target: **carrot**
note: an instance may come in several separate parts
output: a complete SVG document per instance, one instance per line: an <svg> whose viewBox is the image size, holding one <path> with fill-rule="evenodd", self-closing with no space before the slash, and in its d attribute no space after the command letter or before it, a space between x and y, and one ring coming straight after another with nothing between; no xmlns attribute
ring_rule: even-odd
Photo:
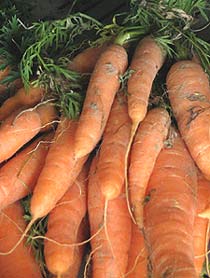
<svg viewBox="0 0 210 278"><path fill-rule="evenodd" d="M144 207L145 219L145 232L149 248L149 253L152 265L152 277L156 278L163 277L169 277L178 278L188 277L192 278L197 277L194 262L193 233L193 228L196 210L197 176L195 165L178 133L172 130L173 140L172 147L163 149L160 153L157 160L147 188L147 202Z"/></svg>
<svg viewBox="0 0 210 278"><path fill-rule="evenodd" d="M38 266L36 263L30 248L29 246L25 246L25 242L22 242L16 249L12 254L5 256L0 256L0 278L21 278L25 277L36 278L42 277ZM0 214L0 235L1 241L0 250L5 252L13 246L20 237L22 232L25 228L26 224L23 218L23 209L19 203L14 203L3 210Z"/></svg>
<svg viewBox="0 0 210 278"><path fill-rule="evenodd" d="M29 88L28 92L23 88L19 89L15 95L7 99L0 108L0 121L1 121L6 118L14 111L17 109L21 108L23 106L26 108L31 107L40 102L44 95L44 91L42 88L36 87L33 87Z"/></svg>
<svg viewBox="0 0 210 278"><path fill-rule="evenodd" d="M34 186L44 164L45 158L47 154L49 146L49 141L52 137L52 133L47 136L43 136L39 138L17 154L17 155L7 162L0 170L0 209L5 207L24 197L33 191Z"/></svg>
<svg viewBox="0 0 210 278"><path fill-rule="evenodd" d="M194 225L193 235L194 241L194 246L195 264L198 277L201 273L202 268L205 260L205 256L207 249L207 245L209 237L208 232L208 223L210 221L199 216L199 213L201 213L208 207L210 200L210 182L205 179L201 173L199 173L198 178L198 195L197 210Z"/></svg>
<svg viewBox="0 0 210 278"><path fill-rule="evenodd" d="M194 62L185 60L186 61L180 61L174 64L168 72L167 81L167 86L170 102L181 134L194 160L207 179L210 179L210 170L209 166L210 160L210 149L209 128L210 112L209 114L210 102L210 90L208 77L200 65Z"/></svg>
<svg viewBox="0 0 210 278"><path fill-rule="evenodd" d="M119 197L111 200L107 203L102 193L101 193L99 185L100 181L97 172L97 160L95 159L91 166L88 188L88 212L90 225L91 235L96 235L91 239L91 244L93 256L92 257L93 265L92 267L93 271L92 276L93 278L123 277L126 271L128 259L128 251L130 246L131 232L131 220L127 208L125 194L122 192ZM98 234L99 228L101 230Z"/></svg>
<svg viewBox="0 0 210 278"><path fill-rule="evenodd" d="M103 194L106 200L110 200L116 198L121 192L124 185L124 179L125 155L130 134L131 126L131 122L127 110L127 101L125 96L118 94L115 99L112 107L103 136L103 140L99 152L99 157L97 165L97 174L100 180L100 187Z"/></svg>
<svg viewBox="0 0 210 278"><path fill-rule="evenodd" d="M45 259L48 270L52 273L61 277L72 267L75 262L75 252L78 252L78 246L60 246L54 242L48 241L47 237L59 243L64 244L73 244L77 242L78 235L78 231L83 218L84 218L87 211L86 189L87 183L87 178L88 170L86 165L74 183L60 200L57 204L55 208L49 214L47 231L46 235L46 239L44 243L44 251Z"/></svg>
<svg viewBox="0 0 210 278"><path fill-rule="evenodd" d="M81 115L79 121L78 127L75 136L75 156L80 157L84 156L90 153L94 148L100 139L103 133L110 111L115 95L119 88L120 84L119 76L124 73L127 66L127 55L126 50L122 47L118 45L112 44L106 48L106 50L102 53L97 62L93 72L90 79Z"/></svg>
<svg viewBox="0 0 210 278"><path fill-rule="evenodd" d="M125 277L130 278L139 278L139 277L143 278L147 278L148 276L147 268L148 258L148 254L144 238L143 232L139 230L138 226L134 223L132 223L132 233L130 249L129 249L127 273L126 273Z"/></svg>
<svg viewBox="0 0 210 278"><path fill-rule="evenodd" d="M20 110L16 111L9 117L4 121L0 127L0 162L1 162L9 158L17 152L24 144L28 142L36 135L42 130L43 131L50 128L52 120L56 118L56 114L55 109L53 105L49 103L44 104L36 109L21 111Z"/></svg>
<svg viewBox="0 0 210 278"><path fill-rule="evenodd" d="M149 111L147 115L138 128L133 144L131 148L130 158L129 173L129 198L131 206L131 209L134 215L135 220L139 227L139 228L143 228L143 208L146 188L150 177L153 170L156 159L164 144L168 131L170 123L170 119L169 115L165 109L161 108L156 108Z"/></svg>

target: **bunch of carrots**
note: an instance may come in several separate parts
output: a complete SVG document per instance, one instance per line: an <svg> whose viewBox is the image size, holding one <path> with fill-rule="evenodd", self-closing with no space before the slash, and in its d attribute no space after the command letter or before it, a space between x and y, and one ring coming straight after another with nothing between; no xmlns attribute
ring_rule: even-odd
<svg viewBox="0 0 210 278"><path fill-rule="evenodd" d="M150 29L146 31L139 27L132 32L123 25L121 30L119 26L104 28L106 32L111 28L115 36L99 45L86 48L73 56L67 65L67 69L76 79L69 81L72 88L86 92L81 99L81 112L73 118L65 113L74 102L65 102L65 109L60 109L60 102L65 100L43 86L37 86L31 81L30 86L24 87L21 81L14 96L7 96L0 106L0 240L0 278L52 277L63 278L89 277L98 278L135 278L139 277L170 278L201 277L205 265L205 271L209 276L208 254L210 207L210 141L209 137L210 101L210 87L208 69L204 66L209 63L209 55L202 56L208 43L204 44L204 50L184 59L168 59L168 50L163 41L157 39ZM135 39L134 52L126 35ZM83 80L79 77L87 77L84 87L74 83ZM26 200L28 205L26 216L21 205ZM31 247L37 242L41 242L41 251ZM42 252L42 261L36 259L38 252ZM179 16L180 10L173 9L174 15ZM157 90L164 85L167 93ZM8 70L2 73L2 79L8 74ZM41 232L38 228L43 221L44 225ZM123 23L130 22L129 15ZM77 95L70 91L71 98ZM55 85L58 80L51 78Z"/></svg>

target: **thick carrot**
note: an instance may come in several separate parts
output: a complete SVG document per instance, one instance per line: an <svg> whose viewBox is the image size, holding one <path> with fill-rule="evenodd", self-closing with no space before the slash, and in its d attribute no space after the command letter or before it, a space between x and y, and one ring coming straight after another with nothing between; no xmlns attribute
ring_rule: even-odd
<svg viewBox="0 0 210 278"><path fill-rule="evenodd" d="M33 106L39 102L40 102L44 95L44 91L42 88L36 87L33 87L29 88L28 92L23 88L19 89L15 95L7 99L0 108L0 121L8 117L11 113L17 109L18 109L23 106L28 108Z"/></svg>
<svg viewBox="0 0 210 278"><path fill-rule="evenodd" d="M52 138L52 133L47 136L43 136L39 138L17 154L17 155L7 162L0 170L0 209L5 207L24 197L33 191L34 186L44 164L45 158L47 154L50 142Z"/></svg>
<svg viewBox="0 0 210 278"><path fill-rule="evenodd" d="M205 255L207 251L207 246L209 237L208 232L208 225L209 219L201 218L198 213L202 213L208 206L210 201L210 182L204 178L202 174L200 173L199 172L198 179L198 193L197 210L194 225L193 235L194 239L194 246L195 264L198 277L201 273L201 272L203 265L206 256Z"/></svg>
<svg viewBox="0 0 210 278"><path fill-rule="evenodd" d="M47 229L46 237L51 239L59 243L64 244L69 244L69 245L77 243L78 233L79 228L83 218L84 218L87 211L87 202L86 198L88 169L87 165L86 165L74 183L60 200L57 204L55 208L50 212L48 220L48 225ZM75 262L75 253L79 246L61 246L54 242L49 241L46 239L44 243L44 249L45 259L48 270L52 273L61 277L72 267Z"/></svg>
<svg viewBox="0 0 210 278"><path fill-rule="evenodd" d="M143 232L139 230L138 226L134 223L132 223L132 233L130 249L129 249L127 273L126 273L125 277L130 278L139 278L139 277L143 278L147 278L148 276L148 270L147 272L148 264L148 253L144 238Z"/></svg>
<svg viewBox="0 0 210 278"><path fill-rule="evenodd" d="M180 132L194 160L207 179L210 179L210 170L209 166L210 160L210 140L209 135L210 107L210 90L208 77L200 65L194 62L185 60L178 62L172 66L168 73L167 80L167 86L169 97L175 117L177 121Z"/></svg>
<svg viewBox="0 0 210 278"><path fill-rule="evenodd" d="M25 277L36 278L42 278L38 265L36 263L30 248L29 246L25 246L25 242L22 242L16 249L12 254L4 256L0 256L0 278L21 278ZM1 252L5 252L13 246L21 236L22 232L25 228L26 224L23 218L23 209L19 203L14 203L3 210L0 214L0 235L1 241L0 248Z"/></svg>
<svg viewBox="0 0 210 278"><path fill-rule="evenodd" d="M118 197L108 202L106 202L104 197L100 190L100 180L97 174L97 160L94 160L91 166L88 188L88 212L90 225L91 235L95 235L91 241L93 266L92 267L93 272L92 275L93 278L123 277L126 272L128 259L128 251L130 246L131 232L131 220L128 211L124 192Z"/></svg>
<svg viewBox="0 0 210 278"><path fill-rule="evenodd" d="M75 156L80 157L84 156L90 153L94 148L100 139L103 133L110 111L115 95L118 90L120 85L120 81L119 77L123 74L126 69L127 65L127 55L126 50L122 47L118 45L112 44L102 53L97 62L93 72L90 79L81 115L79 121L78 127L75 136Z"/></svg>
<svg viewBox="0 0 210 278"><path fill-rule="evenodd" d="M1 162L9 158L17 152L24 144L28 142L37 134L42 130L43 130L47 127L48 129L53 126L50 124L56 117L56 113L55 109L53 105L49 103L44 104L36 109L26 110L25 111L21 110L16 111L9 117L4 121L0 127L0 162Z"/></svg>
<svg viewBox="0 0 210 278"><path fill-rule="evenodd" d="M196 278L197 276L194 263L193 229L196 210L197 176L195 165L178 133L172 130L173 140L173 145L169 148L162 149L156 162L147 190L148 201L145 205L145 233L147 238L152 266L152 277L156 278L165 277L181 278L185 277Z"/></svg>
<svg viewBox="0 0 210 278"><path fill-rule="evenodd" d="M139 227L139 228L143 228L143 208L146 188L150 177L154 167L155 162L167 136L170 123L170 119L169 115L165 109L161 108L156 108L151 110L150 110L138 128L133 144L131 148L130 160L129 171L129 198L132 212L133 212L135 220Z"/></svg>
<svg viewBox="0 0 210 278"><path fill-rule="evenodd" d="M106 200L110 200L116 198L121 192L124 185L125 157L127 146L129 140L131 128L131 123L130 119L128 115L127 106L127 101L125 96L118 94L115 99L112 107L103 136L103 140L99 152L99 157L97 165L97 173L100 180L100 186L101 190L104 195Z"/></svg>

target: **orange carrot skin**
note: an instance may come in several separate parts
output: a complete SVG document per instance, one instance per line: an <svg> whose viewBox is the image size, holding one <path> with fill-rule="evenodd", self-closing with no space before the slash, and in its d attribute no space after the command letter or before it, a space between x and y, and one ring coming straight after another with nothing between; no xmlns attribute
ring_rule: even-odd
<svg viewBox="0 0 210 278"><path fill-rule="evenodd" d="M75 180L82 168L87 158L87 157L80 159L76 160L74 156L74 136L77 125L77 121L71 121L64 117L59 124L53 142L50 147L45 161L45 164L38 179L37 183L35 187L31 201L31 213L33 218L37 219L46 215L54 208L56 204L62 197Z"/></svg>
<svg viewBox="0 0 210 278"><path fill-rule="evenodd" d="M210 108L210 90L208 77L200 65L194 62L185 60L187 61L181 61L174 64L169 71L167 78L167 86L169 97L173 111L177 121L180 132L194 160L207 179L210 179L210 168L209 170L210 157L209 122L210 118L209 106Z"/></svg>
<svg viewBox="0 0 210 278"><path fill-rule="evenodd" d="M127 106L127 101L125 96L121 95L117 95L114 101L107 123L103 136L103 140L99 152L99 159L97 165L97 173L100 180L100 184L101 190L104 195L106 200L110 200L116 198L122 192L122 188L124 185L125 159L126 150L129 140L131 129L131 123L130 119L128 115Z"/></svg>
<svg viewBox="0 0 210 278"><path fill-rule="evenodd" d="M145 195L146 188L154 167L155 162L164 144L168 131L170 123L170 118L168 113L165 109L161 108L156 108L149 111L145 118L140 125L137 131L131 150L130 158L129 175L129 197L132 210L137 224L138 224L139 228L143 228L143 207Z"/></svg>
<svg viewBox="0 0 210 278"><path fill-rule="evenodd" d="M194 246L195 264L198 277L201 273L203 265L205 260L206 246L206 237L208 242L209 235L207 235L208 219L205 219L198 216L198 214L205 210L208 206L210 201L210 182L204 178L202 174L200 173L199 172L198 179L198 195L197 208L195 220L194 225L193 235L194 241Z"/></svg>
<svg viewBox="0 0 210 278"><path fill-rule="evenodd" d="M134 71L128 81L128 112L131 119L134 124L141 122L144 118L147 112L148 101L154 78L164 62L165 58L165 55L162 50L157 44L154 39L148 36L141 40L138 45L136 49L133 57L131 62L130 69Z"/></svg>
<svg viewBox="0 0 210 278"><path fill-rule="evenodd" d="M152 277L156 278L163 277L172 277L174 278L189 277L193 278L197 276L194 263L193 228L196 209L197 178L195 165L178 133L173 132L174 139L172 148L166 148L161 151L156 162L147 190L148 201L145 205L145 233L147 237L148 244L151 251L150 256L153 270Z"/></svg>
<svg viewBox="0 0 210 278"><path fill-rule="evenodd" d="M142 231L139 230L138 226L134 223L132 223L132 230L131 243L129 251L129 255L127 271L126 277L131 278L140 278L138 277L144 278L148 278L147 264L148 262L148 252L146 246L146 245Z"/></svg>
<svg viewBox="0 0 210 278"><path fill-rule="evenodd" d="M77 242L78 232L81 223L87 211L87 202L86 197L88 169L87 165L83 169L73 185L69 189L57 204L55 208L50 212L48 222L48 230L46 234L46 237L50 238L60 243L73 244ZM58 274L62 275L66 273L70 267L74 264L74 258L76 250L76 246L72 247L65 247L57 245L55 243L45 240L44 245L44 251L46 264L49 271L54 274Z"/></svg>
<svg viewBox="0 0 210 278"><path fill-rule="evenodd" d="M21 278L25 277L36 278L42 278L38 265L36 263L31 250L29 246L25 246L25 239L10 255L0 256L0 278ZM17 227L16 224L23 230L24 230L26 226L25 222L23 218L23 209L19 203L14 203L2 211L0 215L0 238L2 239L0 248L1 252L6 252L13 247L20 237L22 233Z"/></svg>
<svg viewBox="0 0 210 278"><path fill-rule="evenodd" d="M52 138L52 133L47 136L39 138L32 143L20 152L14 157L5 164L0 170L0 209L5 207L24 197L33 191L34 186L44 164L45 158L47 154L49 146L49 142Z"/></svg>
<svg viewBox="0 0 210 278"><path fill-rule="evenodd" d="M86 155L92 151L100 139L102 135L110 112L111 106L114 100L115 95L120 87L120 83L119 76L123 74L126 69L127 65L127 54L125 49L121 46L112 44L102 53L97 62L93 72L90 79L81 115L79 120L79 124L75 136L75 157L81 157Z"/></svg>
<svg viewBox="0 0 210 278"><path fill-rule="evenodd" d="M128 251L130 246L131 232L131 219L128 212L125 195L123 192L120 196L108 202L106 221L107 232L110 242L107 239L107 235L104 227L96 236L92 238L91 242L93 266L92 267L93 271L92 276L94 278L123 277L126 271L128 259ZM104 212L105 200L99 186L100 181L96 171L97 163L96 159L92 164L89 176L88 191L88 210L91 234L93 236L104 225Z"/></svg>

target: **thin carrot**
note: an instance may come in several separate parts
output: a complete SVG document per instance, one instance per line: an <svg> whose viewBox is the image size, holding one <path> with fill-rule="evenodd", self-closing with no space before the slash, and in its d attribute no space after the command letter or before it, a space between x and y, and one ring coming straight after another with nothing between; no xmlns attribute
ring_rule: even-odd
<svg viewBox="0 0 210 278"><path fill-rule="evenodd" d="M61 246L53 242L47 240L47 238L53 239L55 241L59 243L72 244L77 243L78 233L79 228L83 218L84 218L87 211L87 202L86 198L88 169L87 165L83 169L78 177L74 183L65 194L59 201L54 209L50 212L48 220L48 229L46 234L46 239L44 243L44 252L46 264L49 271L53 274L62 276L72 267L75 262L75 253L79 246Z"/></svg>
<svg viewBox="0 0 210 278"><path fill-rule="evenodd" d="M17 152L24 144L28 142L37 134L42 130L43 130L47 127L48 129L53 126L51 124L52 120L56 118L56 112L54 107L51 103L47 103L36 109L26 110L20 110L16 111L1 124L0 129L0 162L1 162L9 158Z"/></svg>
<svg viewBox="0 0 210 278"><path fill-rule="evenodd" d="M139 227L139 228L143 228L143 208L146 188L150 177L153 170L156 159L163 146L167 135L170 123L170 119L169 115L165 109L161 108L156 108L149 111L145 118L140 125L137 130L131 150L129 163L129 198L132 212L134 215L135 220Z"/></svg>
<svg viewBox="0 0 210 278"><path fill-rule="evenodd" d="M93 263L92 270L92 278L124 277L126 271L128 259L128 251L130 246L131 232L131 220L127 208L125 194L123 193L118 197L108 202L106 202L104 197L100 190L99 185L100 181L97 175L97 160L95 159L91 166L88 187L88 210L91 234L91 235L95 235L99 229L103 229L91 240L91 245L93 253L92 258Z"/></svg>
<svg viewBox="0 0 210 278"><path fill-rule="evenodd" d="M99 152L99 157L97 165L97 174L100 180L100 186L101 190L104 195L106 200L110 200L116 198L121 192L124 185L124 177L125 157L127 146L129 139L131 128L131 123L130 119L128 115L127 106L127 101L125 95L118 94L115 99L112 107L110 113L105 130L103 136L103 140Z"/></svg>
<svg viewBox="0 0 210 278"><path fill-rule="evenodd" d="M36 278L42 278L38 265L36 263L30 248L29 246L25 246L25 242L22 242L16 249L12 254L5 256L0 256L0 278L21 278L25 277ZM0 235L1 241L0 248L1 252L5 252L13 246L17 241L20 237L22 232L25 228L26 224L23 218L23 209L19 203L14 203L3 210L0 214Z"/></svg>
<svg viewBox="0 0 210 278"><path fill-rule="evenodd" d="M50 142L52 138L52 133L47 136L43 136L39 138L17 154L17 155L7 162L0 170L0 209L5 207L24 197L33 191L34 186L44 164L45 158L47 154Z"/></svg>
<svg viewBox="0 0 210 278"><path fill-rule="evenodd" d="M100 139L102 135L110 112L111 106L114 100L115 95L119 89L120 83L119 77L123 74L126 69L127 65L127 55L126 50L122 47L118 45L112 44L102 53L97 62L93 72L90 79L81 115L79 121L78 127L75 136L75 156L80 157L84 156L90 153L94 148Z"/></svg>
<svg viewBox="0 0 210 278"><path fill-rule="evenodd" d="M173 137L172 147L163 149L160 153L156 162L147 190L147 202L144 207L145 219L145 232L149 248L149 253L152 265L152 277L156 278L163 277L168 277L179 278L184 277L197 278L194 262L193 228L196 210L197 176L195 165L184 144L178 133L173 130L171 134Z"/></svg>
<svg viewBox="0 0 210 278"><path fill-rule="evenodd" d="M209 136L210 104L210 89L208 76L200 65L192 61L184 60L186 61L180 61L174 64L169 71L167 78L167 86L169 97L175 117L177 121L180 132L194 160L207 179L210 179L210 170L209 166L210 160L210 140Z"/></svg>

